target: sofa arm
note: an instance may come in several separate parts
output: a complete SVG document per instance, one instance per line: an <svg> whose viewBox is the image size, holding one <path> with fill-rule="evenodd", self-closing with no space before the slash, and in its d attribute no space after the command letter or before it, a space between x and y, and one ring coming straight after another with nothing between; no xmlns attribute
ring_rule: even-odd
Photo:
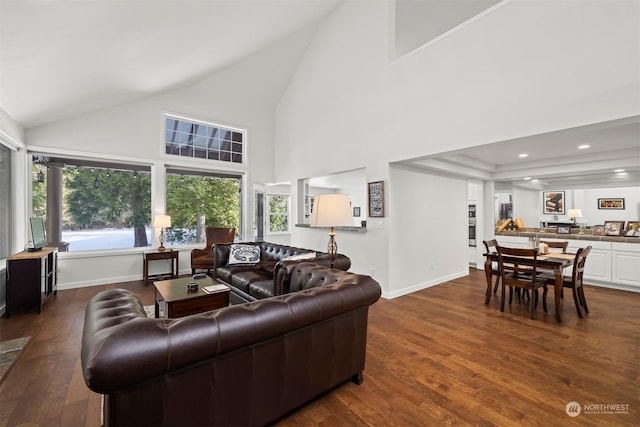
<svg viewBox="0 0 640 427"><path fill-rule="evenodd" d="M300 260L283 260L277 263L274 269L274 295L283 295L291 292L290 286L291 274L296 266L303 262L306 263L312 263L321 266L330 267L331 261L328 254L323 254L312 259ZM333 268L344 271L346 271L350 268L351 264L350 258L341 254L337 254L334 260L334 264Z"/></svg>
<svg viewBox="0 0 640 427"><path fill-rule="evenodd" d="M208 255L212 252L208 249L196 249L198 248L191 250L191 261L193 262L194 259L199 257Z"/></svg>
<svg viewBox="0 0 640 427"><path fill-rule="evenodd" d="M213 257L214 261L213 266L214 270L217 268L226 266L229 258L230 249L231 243L214 243L211 247L211 253Z"/></svg>

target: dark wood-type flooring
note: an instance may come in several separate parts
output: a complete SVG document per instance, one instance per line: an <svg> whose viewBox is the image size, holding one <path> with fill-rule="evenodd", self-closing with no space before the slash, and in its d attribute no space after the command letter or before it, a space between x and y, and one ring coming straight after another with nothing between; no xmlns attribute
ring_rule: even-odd
<svg viewBox="0 0 640 427"><path fill-rule="evenodd" d="M535 320L530 320L526 306L516 301L501 314L498 299L494 297L489 305L484 304L485 281L483 272L472 269L469 276L391 300L381 300L370 309L367 359L363 385L345 383L278 422L278 426L440 426L444 425L513 426L640 426L640 294L589 286L584 289L591 313L584 320L577 318L570 292L565 291L562 325L555 323L551 296L548 315L538 306ZM33 312L15 313L10 319L0 318L0 341L30 335L32 339L0 388L0 426L99 426L100 398L84 385L80 363L80 345L85 305L89 298L105 288L126 287L139 294L145 304L153 304L153 286L144 287L142 281L61 291L46 303L40 316ZM564 408L573 400L581 405L582 413L574 418L568 416Z"/></svg>

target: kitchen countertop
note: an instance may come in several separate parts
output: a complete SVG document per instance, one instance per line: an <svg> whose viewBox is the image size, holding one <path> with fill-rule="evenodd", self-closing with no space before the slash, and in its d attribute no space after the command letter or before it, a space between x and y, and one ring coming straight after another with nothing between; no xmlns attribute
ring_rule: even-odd
<svg viewBox="0 0 640 427"><path fill-rule="evenodd" d="M531 230L519 230L517 231L509 231L495 232L496 237L497 236L533 237L537 236L541 239L546 239L577 240L610 242L625 243L633 243L640 244L640 237L610 236L595 236L591 234L578 234L577 232L569 234L561 234L550 232Z"/></svg>

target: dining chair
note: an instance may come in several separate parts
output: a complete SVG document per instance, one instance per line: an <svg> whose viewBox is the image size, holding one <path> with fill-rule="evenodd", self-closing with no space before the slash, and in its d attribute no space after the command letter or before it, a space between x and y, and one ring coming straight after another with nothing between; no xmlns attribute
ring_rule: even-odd
<svg viewBox="0 0 640 427"><path fill-rule="evenodd" d="M542 243L546 244L551 250L551 248L556 249L560 249L562 254L563 253L567 253L567 250L569 242L567 241L550 241L540 240L541 245ZM550 249L550 252L558 252L556 251L551 251Z"/></svg>
<svg viewBox="0 0 640 427"><path fill-rule="evenodd" d="M492 275L496 277L495 284L493 288L493 294L497 293L498 286L500 281L500 271L498 267L498 263L492 262L491 267L491 271ZM486 249L486 253L494 253L498 250L496 248L498 244L497 240L494 239L490 240L484 240L483 243Z"/></svg>
<svg viewBox="0 0 640 427"><path fill-rule="evenodd" d="M530 318L534 319L534 310L537 305L538 299L538 288L543 288L543 310L547 312L546 298L547 294L547 289L545 279L537 277L537 260L538 252L537 248L511 248L498 245L497 247L499 268L502 282L501 289L501 303L500 308L502 312L504 311L506 286L510 286L510 297L513 288L525 290L531 290L533 297L529 299L530 313ZM528 259L526 263L520 263L511 257L519 257ZM511 258L506 260L505 257Z"/></svg>
<svg viewBox="0 0 640 427"><path fill-rule="evenodd" d="M587 315L589 312L584 293L583 284L583 276L587 258L593 246L588 246L588 247L578 249L574 259L573 269L571 276L563 276L563 288L571 288L577 313L580 318L583 318L582 307ZM555 278L553 279L546 279L546 284L553 286L555 286Z"/></svg>

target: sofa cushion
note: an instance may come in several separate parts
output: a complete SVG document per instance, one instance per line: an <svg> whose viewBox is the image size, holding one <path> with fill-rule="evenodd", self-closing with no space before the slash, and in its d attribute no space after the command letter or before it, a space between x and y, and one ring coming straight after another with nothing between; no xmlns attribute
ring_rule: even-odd
<svg viewBox="0 0 640 427"><path fill-rule="evenodd" d="M228 265L247 265L245 264L254 265L260 261L260 246L241 244L232 244L230 248L229 255Z"/></svg>
<svg viewBox="0 0 640 427"><path fill-rule="evenodd" d="M231 284L233 286L242 290L247 293L250 293L249 289L249 285L253 283L264 281L268 281L273 289L273 280L272 276L259 270L250 270L231 274Z"/></svg>
<svg viewBox="0 0 640 427"><path fill-rule="evenodd" d="M254 282L249 285L249 294L253 297L257 299L261 299L270 297L274 296L274 291L273 280L264 280L260 281Z"/></svg>
<svg viewBox="0 0 640 427"><path fill-rule="evenodd" d="M217 268L215 272L215 277L227 283L231 283L231 275L239 273L245 271L252 271L255 267L252 265L240 265L236 266L221 267Z"/></svg>

